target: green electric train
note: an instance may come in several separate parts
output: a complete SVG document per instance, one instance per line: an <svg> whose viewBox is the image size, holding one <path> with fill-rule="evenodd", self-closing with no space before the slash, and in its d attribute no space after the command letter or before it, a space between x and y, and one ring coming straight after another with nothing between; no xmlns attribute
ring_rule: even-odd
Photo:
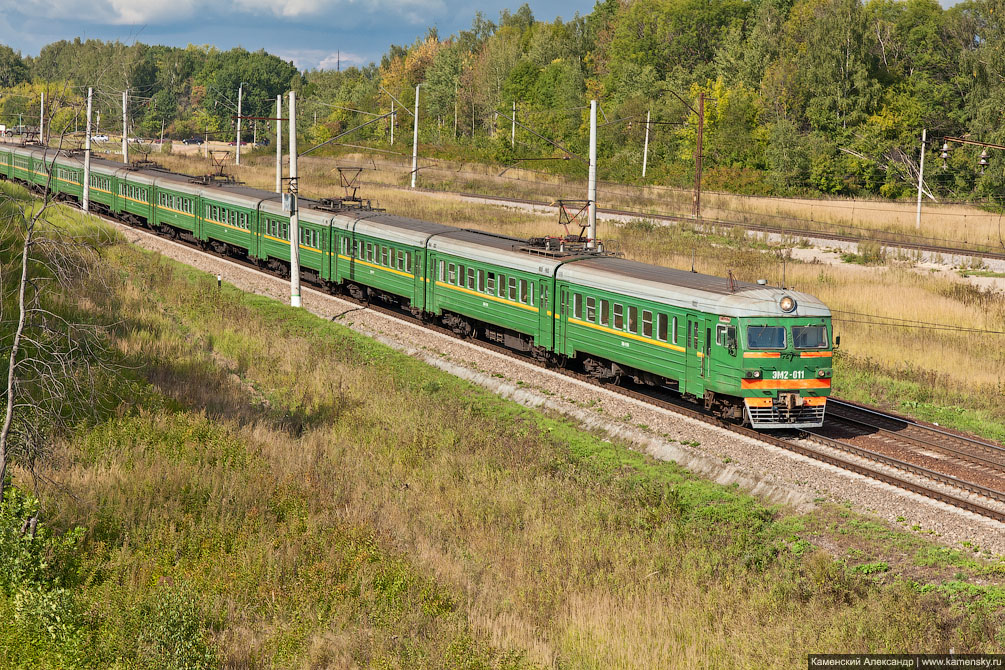
<svg viewBox="0 0 1005 670"><path fill-rule="evenodd" d="M833 340L830 309L813 296L791 290L645 264L553 240L526 241L479 230L464 229L356 208L345 209L301 198L299 241L302 278L332 291L343 291L359 299L382 300L443 324L460 335L484 338L557 366L576 366L599 379L615 382L623 378L673 390L722 417L747 423L758 429L821 427L831 387ZM229 255L245 258L286 277L290 270L290 224L278 194L237 185L206 184L185 175L93 159L90 172L89 199L91 210ZM51 150L0 144L0 177L54 192L59 199L80 203L83 196L83 159Z"/></svg>

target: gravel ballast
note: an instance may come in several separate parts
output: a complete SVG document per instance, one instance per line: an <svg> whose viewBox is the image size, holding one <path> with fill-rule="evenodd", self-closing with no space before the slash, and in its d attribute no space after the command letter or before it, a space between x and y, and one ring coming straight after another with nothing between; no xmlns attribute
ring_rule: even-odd
<svg viewBox="0 0 1005 670"><path fill-rule="evenodd" d="M804 510L823 500L843 503L905 529L914 528L944 544L958 548L965 541L999 555L1005 554L1004 524L722 429L513 358L309 288L303 287L303 306L317 315L335 321L528 407L544 408L569 416L588 428L599 429L656 458L673 461L706 478L722 484L734 484L770 502L783 503ZM289 302L289 282L242 265L114 222L129 242L222 278L238 289Z"/></svg>

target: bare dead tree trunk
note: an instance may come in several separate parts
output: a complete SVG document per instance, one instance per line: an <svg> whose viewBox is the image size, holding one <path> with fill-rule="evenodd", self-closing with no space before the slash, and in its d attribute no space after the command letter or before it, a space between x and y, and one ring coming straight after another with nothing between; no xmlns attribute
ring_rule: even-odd
<svg viewBox="0 0 1005 670"><path fill-rule="evenodd" d="M17 357L26 322L27 306L25 302L30 253L30 246L34 231L34 222L32 219L27 228L21 258L21 275L19 284L18 295L19 316L8 360L8 369L6 389L6 406L3 426L0 432L0 503L3 502L9 457L9 436L14 417L16 370Z"/></svg>
<svg viewBox="0 0 1005 670"><path fill-rule="evenodd" d="M34 198L0 197L0 203L5 209L0 220L7 228L10 245L23 244L20 250L21 272L16 288L17 322L11 323L10 350L6 356L8 367L2 400L5 404L0 432L0 505L7 485L7 476L14 465L31 474L38 497L39 465L52 436L98 408L94 392L95 374L115 369L107 363L103 328L73 315L76 308L63 298L80 295L97 281L104 284L95 241L50 220L47 213L54 201L53 183L56 157L60 155L68 127L59 132L58 147L44 160L47 178L41 193L41 206L36 207ZM24 531L34 533L38 517L37 512L27 519ZM55 112L60 101L57 97L50 108ZM9 302L15 302L13 295L8 294Z"/></svg>

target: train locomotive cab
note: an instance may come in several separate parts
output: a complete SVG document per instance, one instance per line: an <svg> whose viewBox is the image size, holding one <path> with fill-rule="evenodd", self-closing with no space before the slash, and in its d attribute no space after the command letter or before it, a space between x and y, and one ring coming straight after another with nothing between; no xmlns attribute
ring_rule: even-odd
<svg viewBox="0 0 1005 670"><path fill-rule="evenodd" d="M827 401L831 388L833 347L830 315L746 317L738 320L738 344L742 352L740 394L743 399L746 420L755 429L817 428L823 424ZM794 300L790 295L782 298L782 309L786 306L785 300Z"/></svg>

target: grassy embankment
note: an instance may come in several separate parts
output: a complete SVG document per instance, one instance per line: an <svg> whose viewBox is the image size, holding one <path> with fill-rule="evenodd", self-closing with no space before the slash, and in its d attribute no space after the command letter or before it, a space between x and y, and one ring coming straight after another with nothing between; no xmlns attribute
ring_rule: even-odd
<svg viewBox="0 0 1005 670"><path fill-rule="evenodd" d="M73 296L72 304L88 305L93 319L112 325L111 343L124 364L123 376L104 384L108 410L59 442L45 473L56 484L44 490L44 528L34 541L17 534L23 499L8 499L0 530L0 572L0 663L6 667L338 667L792 667L810 650L897 651L996 650L1004 641L1002 563L975 560L980 548L946 550L831 506L805 516L767 507L734 489L699 480L672 464L655 462L561 419L526 410L320 318L216 284L214 278L122 244L104 249L103 261L121 280L110 293L94 287Z"/></svg>
<svg viewBox="0 0 1005 670"><path fill-rule="evenodd" d="M836 333L842 336L842 355L837 359L836 392L849 399L881 404L914 416L1005 441L1005 335L983 335L947 330L870 325L867 315L957 325L997 332L1005 331L1005 296L990 289L978 289L960 277L914 269L912 256L886 254L875 244L863 243L851 263L832 265L795 262L787 253L798 237L783 244L768 245L731 230L709 232L690 225L658 227L638 223L627 225L601 224L599 235L631 259L688 269L694 253L697 271L724 276L731 270L740 279L751 281L762 277L781 285L784 269L786 284L818 296L843 318L836 322ZM471 226L523 237L560 233L555 219L505 207L467 203L389 188L367 187L363 192L391 211L459 226ZM305 161L303 189L308 195L333 194L338 180L331 160ZM255 158L256 164L240 168L239 177L252 185L268 189L274 184L274 175L264 158ZM206 166L191 158L166 157L168 166L194 174Z"/></svg>

